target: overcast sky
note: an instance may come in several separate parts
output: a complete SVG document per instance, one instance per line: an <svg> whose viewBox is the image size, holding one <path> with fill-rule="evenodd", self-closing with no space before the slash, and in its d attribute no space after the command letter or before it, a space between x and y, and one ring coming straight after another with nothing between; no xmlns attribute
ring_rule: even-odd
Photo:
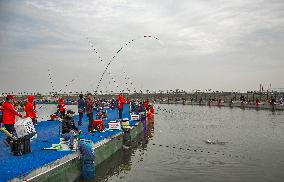
<svg viewBox="0 0 284 182"><path fill-rule="evenodd" d="M146 0L62 0L58 1L36 0L19 1L9 0L0 0L0 92L30 92L41 91L48 92L52 89L66 91L89 91L94 90L104 69L105 64L116 54L116 57L109 67L110 74L105 75L99 90L112 90L116 91L128 88L133 89L126 77L133 81L133 86L138 90L142 89L156 90L179 89L190 90L194 89L235 90L257 90L261 82L266 87L270 82L273 88L284 87L283 75L284 61L284 0L158 0L154 1ZM88 41L89 39L97 50L97 56L92 49ZM143 35L152 35L160 39L144 38ZM118 89L109 75L112 75L119 87ZM115 53L123 46L122 50L117 54ZM104 60L104 64L100 63L100 58ZM125 45L132 40L131 44Z"/></svg>

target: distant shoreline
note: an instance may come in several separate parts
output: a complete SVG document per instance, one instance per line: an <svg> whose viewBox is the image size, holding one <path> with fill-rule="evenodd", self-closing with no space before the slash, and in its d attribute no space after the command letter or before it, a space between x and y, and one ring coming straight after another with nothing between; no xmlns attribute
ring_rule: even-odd
<svg viewBox="0 0 284 182"><path fill-rule="evenodd" d="M243 104L240 102L229 103L223 102L220 104L220 106L217 105L217 102L211 102L210 106L208 106L208 103L202 102L201 104L197 102L193 102L187 101L186 102L178 101L177 102L173 101L168 102L166 101L155 102L161 104L169 104L174 105L172 104L181 105L188 105L201 106L214 107L225 107L250 109L254 109L259 110L257 109L264 110L271 110L284 111L284 105L274 105L274 106L264 103L260 103L259 106L254 105L256 104L243 103Z"/></svg>

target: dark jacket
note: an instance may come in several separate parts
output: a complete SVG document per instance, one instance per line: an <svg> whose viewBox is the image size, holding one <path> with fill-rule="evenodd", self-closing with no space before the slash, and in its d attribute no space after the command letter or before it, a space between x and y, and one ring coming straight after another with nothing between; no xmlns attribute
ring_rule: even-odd
<svg viewBox="0 0 284 182"><path fill-rule="evenodd" d="M83 113L85 109L85 101L83 99L79 99L78 102L78 111L79 113Z"/></svg>
<svg viewBox="0 0 284 182"><path fill-rule="evenodd" d="M67 133L68 133L72 130L78 131L78 129L75 125L73 118L71 118L67 116L63 119L62 124L62 134Z"/></svg>

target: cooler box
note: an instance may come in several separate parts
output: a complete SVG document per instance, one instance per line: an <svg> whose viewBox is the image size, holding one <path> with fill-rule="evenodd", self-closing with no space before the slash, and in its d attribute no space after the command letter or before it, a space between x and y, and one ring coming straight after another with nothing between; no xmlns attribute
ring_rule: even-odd
<svg viewBox="0 0 284 182"><path fill-rule="evenodd" d="M108 123L109 129L116 130L121 130L121 123L118 121L111 121Z"/></svg>
<svg viewBox="0 0 284 182"><path fill-rule="evenodd" d="M131 120L139 120L139 115L136 115L132 114L131 116Z"/></svg>
<svg viewBox="0 0 284 182"><path fill-rule="evenodd" d="M14 126L16 131L17 137L18 138L20 138L28 135L32 136L32 135L36 134L36 131L33 124L32 119L28 117L28 118L21 119L17 120L17 121Z"/></svg>
<svg viewBox="0 0 284 182"><path fill-rule="evenodd" d="M83 159L86 160L94 160L95 156L95 151L93 146L93 142L91 141L90 141L83 139L79 139L78 146L79 144L79 149Z"/></svg>
<svg viewBox="0 0 284 182"><path fill-rule="evenodd" d="M130 128L129 119L127 118L123 118L123 120L121 122L122 128L125 129L129 129Z"/></svg>
<svg viewBox="0 0 284 182"><path fill-rule="evenodd" d="M104 129L104 124L103 120L94 120L92 124L93 125L93 129L94 127L99 129L101 131L105 130Z"/></svg>

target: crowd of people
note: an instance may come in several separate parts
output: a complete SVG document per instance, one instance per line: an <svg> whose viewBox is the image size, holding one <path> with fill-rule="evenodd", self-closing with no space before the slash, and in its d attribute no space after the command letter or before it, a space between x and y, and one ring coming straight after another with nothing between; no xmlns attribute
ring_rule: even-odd
<svg viewBox="0 0 284 182"><path fill-rule="evenodd" d="M172 103L172 102L185 104L186 103L197 103L201 105L207 104L208 106L213 105L221 106L222 103L228 103L232 106L239 103L242 105L255 105L256 107L262 105L267 105L276 106L274 105L282 106L284 105L284 101L282 95L274 96L276 95L269 96L255 97L249 96L251 97L247 97L243 95L235 96L219 96L219 97L207 95L194 95L196 96L184 98L186 97L158 97L157 101L159 101L163 103Z"/></svg>
<svg viewBox="0 0 284 182"><path fill-rule="evenodd" d="M96 99L91 93L85 94L87 95L80 94L77 103L78 107L78 111L79 117L77 125L73 118L75 112L71 110L67 110L64 99L62 97L58 99L57 111L50 116L52 120L56 118L62 118L62 130L61 137L69 141L70 148L72 148L74 143L74 137L82 131L79 129L83 124L83 115L86 114L88 121L88 132L100 131L101 132L99 128L94 128L93 121L96 120L104 120L108 118L107 108L113 110L117 108L118 112L118 119L122 119L123 108L124 104L130 104L130 113L139 113L149 111L154 113L154 109L152 105L149 104L149 100L132 100L124 98L122 94L118 94L117 99ZM1 122L9 133L16 135L14 125L16 121L16 116L23 118L29 117L32 121L35 126L37 123L37 114L35 100L35 96L28 96L25 103L21 100L21 104L15 99L13 95L7 95L5 100L2 104L0 111L2 113L2 117ZM18 109L20 105L23 105L23 110L25 114L21 114ZM11 139L7 137L4 142L8 145L11 143Z"/></svg>
<svg viewBox="0 0 284 182"><path fill-rule="evenodd" d="M244 106L245 105L255 105L257 107L262 104L263 105L269 105L273 106L278 105L283 105L283 99L281 98L276 99L275 97L271 96L271 98L261 102L259 98L252 99L248 99L242 95L241 95L239 99L238 99L235 97L234 97L230 99L229 104L231 106L236 103L239 103ZM221 104L226 102L227 101L223 98L209 98L207 102L207 105L210 106L212 102L213 103L216 103L217 106L221 106ZM202 104L202 98L200 98L199 103L200 104Z"/></svg>

